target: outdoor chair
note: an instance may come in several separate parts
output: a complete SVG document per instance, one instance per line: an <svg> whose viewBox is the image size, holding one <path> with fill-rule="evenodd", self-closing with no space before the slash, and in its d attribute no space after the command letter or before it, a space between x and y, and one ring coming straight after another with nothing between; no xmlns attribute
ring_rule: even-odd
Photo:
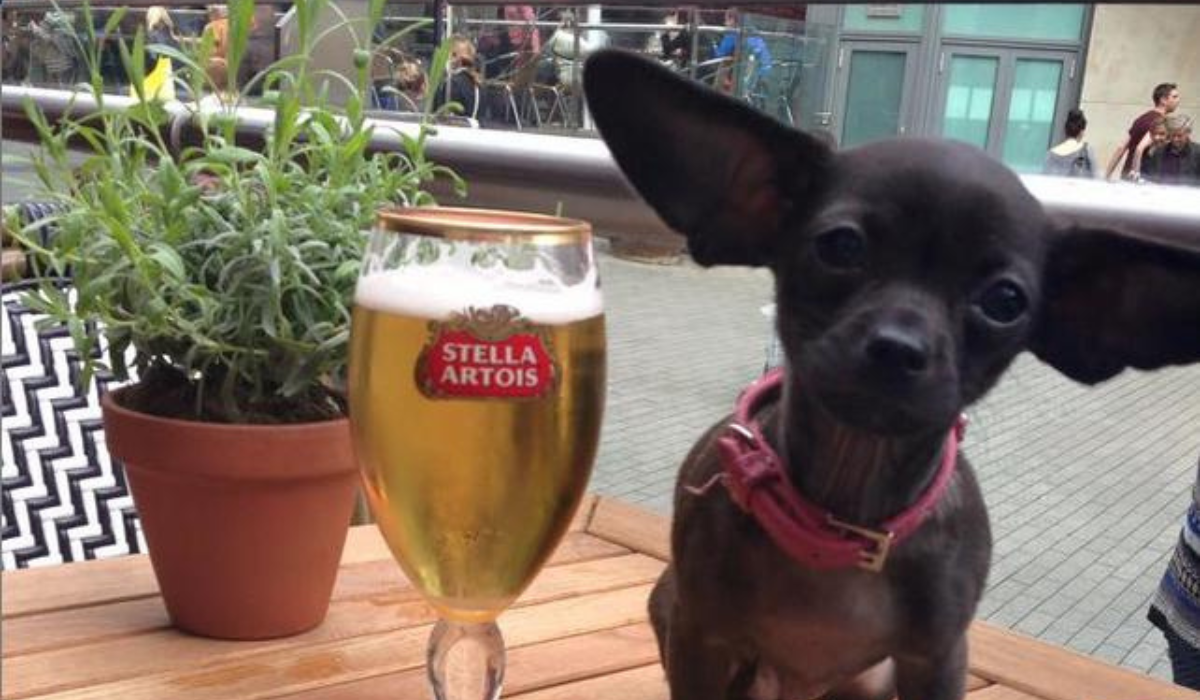
<svg viewBox="0 0 1200 700"><path fill-rule="evenodd" d="M567 118L564 102L564 96L559 86L536 83L531 83L528 87L528 99L537 127L556 123L565 127Z"/></svg>
<svg viewBox="0 0 1200 700"><path fill-rule="evenodd" d="M3 421L0 478L0 565L7 570L145 552L145 545L123 469L109 458L103 438L99 401L102 394L117 385L111 375L98 373L86 388L78 386L82 365L67 330L60 326L42 327L45 315L25 304L23 296L43 280L31 279L3 283L0 319L0 415ZM19 213L26 224L30 214L50 214L53 209L39 205L20 205ZM69 279L52 282L70 291ZM43 238L52 235L52 226L42 227Z"/></svg>
<svg viewBox="0 0 1200 700"><path fill-rule="evenodd" d="M490 115L493 120L513 124L517 130L522 130L522 122L520 113L512 83L506 80L485 80L481 86L480 97L487 109L480 108L481 113L493 110ZM495 113L498 107L499 113Z"/></svg>
<svg viewBox="0 0 1200 700"><path fill-rule="evenodd" d="M774 107L777 111L776 115L787 124L792 125L796 124L792 106L792 102L800 86L803 63L799 60L785 60L777 63L775 67L778 75L775 81L774 100Z"/></svg>
<svg viewBox="0 0 1200 700"><path fill-rule="evenodd" d="M394 111L402 113L422 113L422 108L407 94L395 87L387 86L378 88L372 87L372 109L387 111Z"/></svg>

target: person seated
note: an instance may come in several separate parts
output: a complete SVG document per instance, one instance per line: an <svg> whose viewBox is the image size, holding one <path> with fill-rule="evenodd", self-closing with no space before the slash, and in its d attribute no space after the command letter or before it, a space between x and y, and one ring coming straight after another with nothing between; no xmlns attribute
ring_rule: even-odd
<svg viewBox="0 0 1200 700"><path fill-rule="evenodd" d="M1193 118L1176 112L1166 117L1167 144L1147 158L1143 158L1141 176L1147 181L1161 184L1184 185L1200 185L1200 147L1191 141Z"/></svg>
<svg viewBox="0 0 1200 700"><path fill-rule="evenodd" d="M741 32L737 27L737 11L731 7L725 14L725 26L728 28L713 53L714 58L734 57L738 52L739 48L738 43ZM745 53L752 57L756 64L759 77L765 77L770 71L772 60L769 50L765 41L761 36L751 34L746 37Z"/></svg>
<svg viewBox="0 0 1200 700"><path fill-rule="evenodd" d="M210 114L216 112L231 112L236 109L238 98L236 86L230 79L227 61L211 56L205 64L206 88L211 91L203 95L196 103L196 111L201 114Z"/></svg>
<svg viewBox="0 0 1200 700"><path fill-rule="evenodd" d="M420 112L424 103L426 88L426 78L425 73L419 61L406 57L398 61L395 66L395 87L399 94L399 111Z"/></svg>
<svg viewBox="0 0 1200 700"><path fill-rule="evenodd" d="M558 84L565 89L574 89L577 79L581 79L581 67L588 56L606 44L602 36L598 39L592 36L591 32L580 34L574 11L568 9L563 11L559 26L548 42L555 65Z"/></svg>
<svg viewBox="0 0 1200 700"><path fill-rule="evenodd" d="M502 12L503 20L510 22L523 22L523 25L509 25L506 30L507 48L516 55L509 70L515 71L535 59L541 51L541 39L540 32L537 26L537 13L531 5L504 5Z"/></svg>
<svg viewBox="0 0 1200 700"><path fill-rule="evenodd" d="M58 86L71 85L79 79L83 64L79 41L74 26L75 18L73 14L58 10L46 12L41 21L31 21L27 28L31 35L29 71L28 80L35 85L48 84Z"/></svg>
<svg viewBox="0 0 1200 700"><path fill-rule="evenodd" d="M673 7L664 18L664 25L669 28L660 34L660 54L663 61L668 63L679 69L686 68L691 59L692 47L692 34L682 20L680 10Z"/></svg>
<svg viewBox="0 0 1200 700"><path fill-rule="evenodd" d="M229 33L229 11L227 6L222 4L208 5L207 11L209 20L203 29L201 37L211 37L212 49L209 59L217 59L221 61L227 61L228 57Z"/></svg>
<svg viewBox="0 0 1200 700"><path fill-rule="evenodd" d="M480 85L482 80L477 68L477 55L475 46L466 36L456 35L451 38L451 49L445 84L440 87L434 101L435 110L448 102L458 103L461 107L460 115L473 119L477 118L480 99Z"/></svg>

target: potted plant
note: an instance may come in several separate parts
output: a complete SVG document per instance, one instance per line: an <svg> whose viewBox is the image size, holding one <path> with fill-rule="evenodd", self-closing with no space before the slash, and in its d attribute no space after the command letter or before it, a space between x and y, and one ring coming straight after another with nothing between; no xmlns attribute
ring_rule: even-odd
<svg viewBox="0 0 1200 700"><path fill-rule="evenodd" d="M378 207L390 203L430 203L423 186L437 176L456 176L424 158L425 127L398 153L370 153L371 122L364 114L370 52L362 42L356 56L357 79L342 110L331 104L305 60L319 39L317 20L326 0L296 0L299 52L258 73L242 92L212 83L211 40L189 53L160 45L148 48L170 57L194 96L209 92L225 100L258 87L275 116L260 153L237 141L235 100L192 109L199 127L199 143L172 153L163 136L170 110L143 90L146 47L141 32L120 52L139 100L129 109L114 108L104 94L95 35L84 41L95 109L51 123L32 104L26 108L44 146L34 165L48 197L62 206L54 239L44 246L30 229L21 237L43 275L71 278L73 292L47 282L27 302L67 326L86 365L83 382L98 364L120 376L136 367L138 382L102 398L109 452L124 462L163 597L174 624L193 633L226 638L264 638L295 633L318 624L325 615L358 482L339 379L344 377L351 301L368 228ZM254 11L253 0L232 0L226 75L238 76ZM81 165L68 159L68 144L86 144L88 153ZM383 0L372 0L367 33L382 15ZM84 25L92 28L90 10L84 6ZM121 19L119 12L107 24L110 32Z"/></svg>

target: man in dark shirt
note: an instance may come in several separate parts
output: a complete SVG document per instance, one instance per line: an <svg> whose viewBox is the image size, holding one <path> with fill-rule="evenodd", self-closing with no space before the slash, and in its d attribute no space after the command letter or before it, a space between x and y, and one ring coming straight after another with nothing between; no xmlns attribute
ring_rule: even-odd
<svg viewBox="0 0 1200 700"><path fill-rule="evenodd" d="M1180 102L1180 95L1175 83L1163 83L1156 86L1152 94L1154 107L1134 120L1128 132L1127 137L1120 145L1112 157L1106 170L1105 176L1110 179L1118 164L1124 158L1121 173L1122 179L1136 179L1137 175L1136 171L1143 152L1150 144L1149 130L1157 117L1169 114L1177 108Z"/></svg>
<svg viewBox="0 0 1200 700"><path fill-rule="evenodd" d="M1147 181L1165 184L1200 185L1200 149L1191 140L1193 121L1191 117L1179 114L1174 114L1167 119L1168 143L1146 159L1143 169L1143 175Z"/></svg>

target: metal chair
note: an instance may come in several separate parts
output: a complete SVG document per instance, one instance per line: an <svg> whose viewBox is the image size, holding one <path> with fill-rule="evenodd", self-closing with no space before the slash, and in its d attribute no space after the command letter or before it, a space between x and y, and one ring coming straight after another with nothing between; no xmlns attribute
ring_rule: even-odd
<svg viewBox="0 0 1200 700"><path fill-rule="evenodd" d="M111 375L99 375L86 387L78 387L81 364L65 327L38 328L42 315L22 302L23 294L39 279L4 285L2 322L4 328L0 410L3 420L3 451L0 561L4 569L25 568L147 551L123 468L109 458L103 438L99 404L101 394L116 386Z"/></svg>
<svg viewBox="0 0 1200 700"><path fill-rule="evenodd" d="M44 280L30 279L3 284L0 313L0 414L3 418L0 477L0 565L7 570L114 556L147 551L123 468L109 458L103 438L99 404L101 394L117 386L112 375L100 373L84 388L79 383L82 364L66 327L44 325L45 314L25 304L24 295ZM18 218L26 225L54 214L54 206L29 203L17 206ZM53 279L49 281L72 294L69 279ZM53 235L54 225L43 225L39 230L44 240ZM102 339L98 353L107 351Z"/></svg>

